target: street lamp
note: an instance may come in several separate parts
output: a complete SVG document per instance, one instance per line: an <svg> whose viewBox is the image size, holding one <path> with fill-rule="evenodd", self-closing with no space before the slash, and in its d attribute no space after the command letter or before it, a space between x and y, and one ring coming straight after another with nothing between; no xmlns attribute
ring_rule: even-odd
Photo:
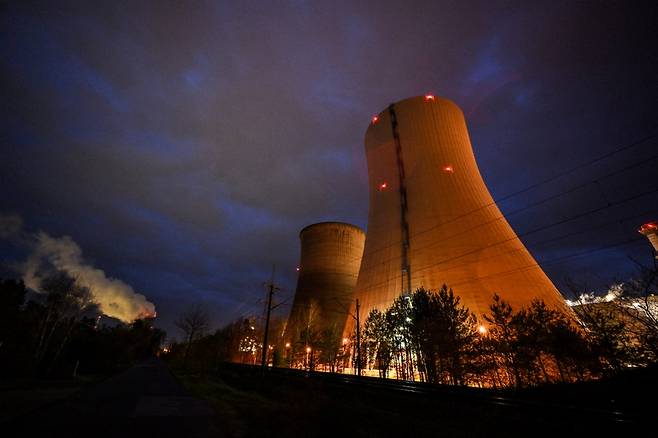
<svg viewBox="0 0 658 438"><path fill-rule="evenodd" d="M312 358L311 354L312 350L310 346L307 346L306 349L306 357L308 369L310 372L312 365Z"/></svg>

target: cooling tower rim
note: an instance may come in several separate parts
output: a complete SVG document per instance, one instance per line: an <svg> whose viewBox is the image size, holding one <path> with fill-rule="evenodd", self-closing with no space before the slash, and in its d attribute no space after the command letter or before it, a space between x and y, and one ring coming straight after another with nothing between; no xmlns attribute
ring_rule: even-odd
<svg viewBox="0 0 658 438"><path fill-rule="evenodd" d="M377 114L378 116L388 112L391 105L400 105L412 101L424 101L428 103L428 104L440 102L452 106L458 110L463 113L460 107L452 100L441 96L435 95L420 95L410 97L393 102L388 105L382 110Z"/></svg>
<svg viewBox="0 0 658 438"><path fill-rule="evenodd" d="M394 102L390 104L376 115L376 119L380 119L384 114L388 113L390 106L393 105L397 106L411 101L422 101L428 104L432 104L436 105L437 103L445 104L455 110L456 110L464 117L463 110L453 101L449 99L440 96L432 95L421 95L407 98ZM374 117L366 130L366 138L368 133L375 125L375 118Z"/></svg>
<svg viewBox="0 0 658 438"><path fill-rule="evenodd" d="M349 223L337 221L325 221L312 224L305 227L300 231L299 236L301 238L303 233L312 228L319 226L323 226L336 225L347 227L357 231L365 236L365 231L359 227L355 225Z"/></svg>

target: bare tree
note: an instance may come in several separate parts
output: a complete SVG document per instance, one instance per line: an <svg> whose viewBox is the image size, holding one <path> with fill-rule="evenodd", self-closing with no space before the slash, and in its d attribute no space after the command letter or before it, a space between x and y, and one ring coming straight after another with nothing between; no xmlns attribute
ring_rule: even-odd
<svg viewBox="0 0 658 438"><path fill-rule="evenodd" d="M210 318L206 310L199 305L198 305L191 308L181 315L174 323L184 334L186 346L183 361L183 366L187 365L187 359L193 342L201 337L208 330L210 323Z"/></svg>
<svg viewBox="0 0 658 438"><path fill-rule="evenodd" d="M658 361L658 294L658 267L655 265L648 267L638 263L638 275L633 279L621 285L620 295L616 302L618 308L629 320L628 328L636 337L640 343L646 360L650 362Z"/></svg>
<svg viewBox="0 0 658 438"><path fill-rule="evenodd" d="M628 318L624 318L615 299L609 302L602 300L597 301L593 294L587 292L586 285L577 283L572 280L568 280L568 285L574 295L578 297L572 308L577 316L577 320L594 353L603 373L608 374L613 374L622 370L628 364L632 362L635 355L634 343L629 335L628 324Z"/></svg>
<svg viewBox="0 0 658 438"><path fill-rule="evenodd" d="M47 293L46 304L47 311L40 330L40 334L35 354L35 369L41 364L56 337L60 336L60 341L54 353L51 354L52 358L48 372L50 372L70 337L72 329L84 314L99 314L98 305L94 302L92 293L89 288L79 285L77 280L62 272L57 272L44 280L42 289Z"/></svg>

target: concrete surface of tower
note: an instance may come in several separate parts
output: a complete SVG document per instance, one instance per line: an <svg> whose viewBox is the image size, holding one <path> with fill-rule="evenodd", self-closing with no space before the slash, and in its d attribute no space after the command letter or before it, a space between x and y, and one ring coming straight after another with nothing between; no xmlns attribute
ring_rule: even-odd
<svg viewBox="0 0 658 438"><path fill-rule="evenodd" d="M365 234L361 229L353 225L337 222L322 222L305 227L300 233L301 251L298 280L293 303L284 334L286 342L296 342L305 328L311 328L312 332L319 333L328 328L335 328L337 338L340 339L342 329L345 324L352 299L364 248Z"/></svg>
<svg viewBox="0 0 658 438"><path fill-rule="evenodd" d="M569 312L562 296L519 239L495 203L484 182L476 163L463 113L457 105L448 100L433 96L422 96L406 99L394 104L373 118L364 138L368 168L370 200L366 244L354 296L360 300L362 322L373 308L384 310L399 296L421 287L436 289L447 283L481 322L495 292L518 310L536 298L542 299L551 307ZM348 319L344 335L352 332L354 324Z"/></svg>

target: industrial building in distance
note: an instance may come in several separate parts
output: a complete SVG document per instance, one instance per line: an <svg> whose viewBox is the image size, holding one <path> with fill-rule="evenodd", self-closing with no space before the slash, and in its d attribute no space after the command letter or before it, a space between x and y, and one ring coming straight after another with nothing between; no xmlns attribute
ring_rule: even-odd
<svg viewBox="0 0 658 438"><path fill-rule="evenodd" d="M638 231L640 233L647 237L653 247L654 253L654 257L658 260L658 222L650 222L641 226Z"/></svg>
<svg viewBox="0 0 658 438"><path fill-rule="evenodd" d="M549 307L571 313L563 298L510 226L486 187L476 163L463 113L457 105L449 100L430 95L410 98L393 104L373 118L365 136L365 146L368 169L370 201L367 232L363 257L354 294L361 304L361 315L365 319L371 309L386 310L399 295L410 293L418 288L437 289L446 284L482 323L495 292L517 310L530 304L533 299L542 299ZM347 317L344 336L350 336L354 328L354 321ZM356 310L352 301L352 313Z"/></svg>

